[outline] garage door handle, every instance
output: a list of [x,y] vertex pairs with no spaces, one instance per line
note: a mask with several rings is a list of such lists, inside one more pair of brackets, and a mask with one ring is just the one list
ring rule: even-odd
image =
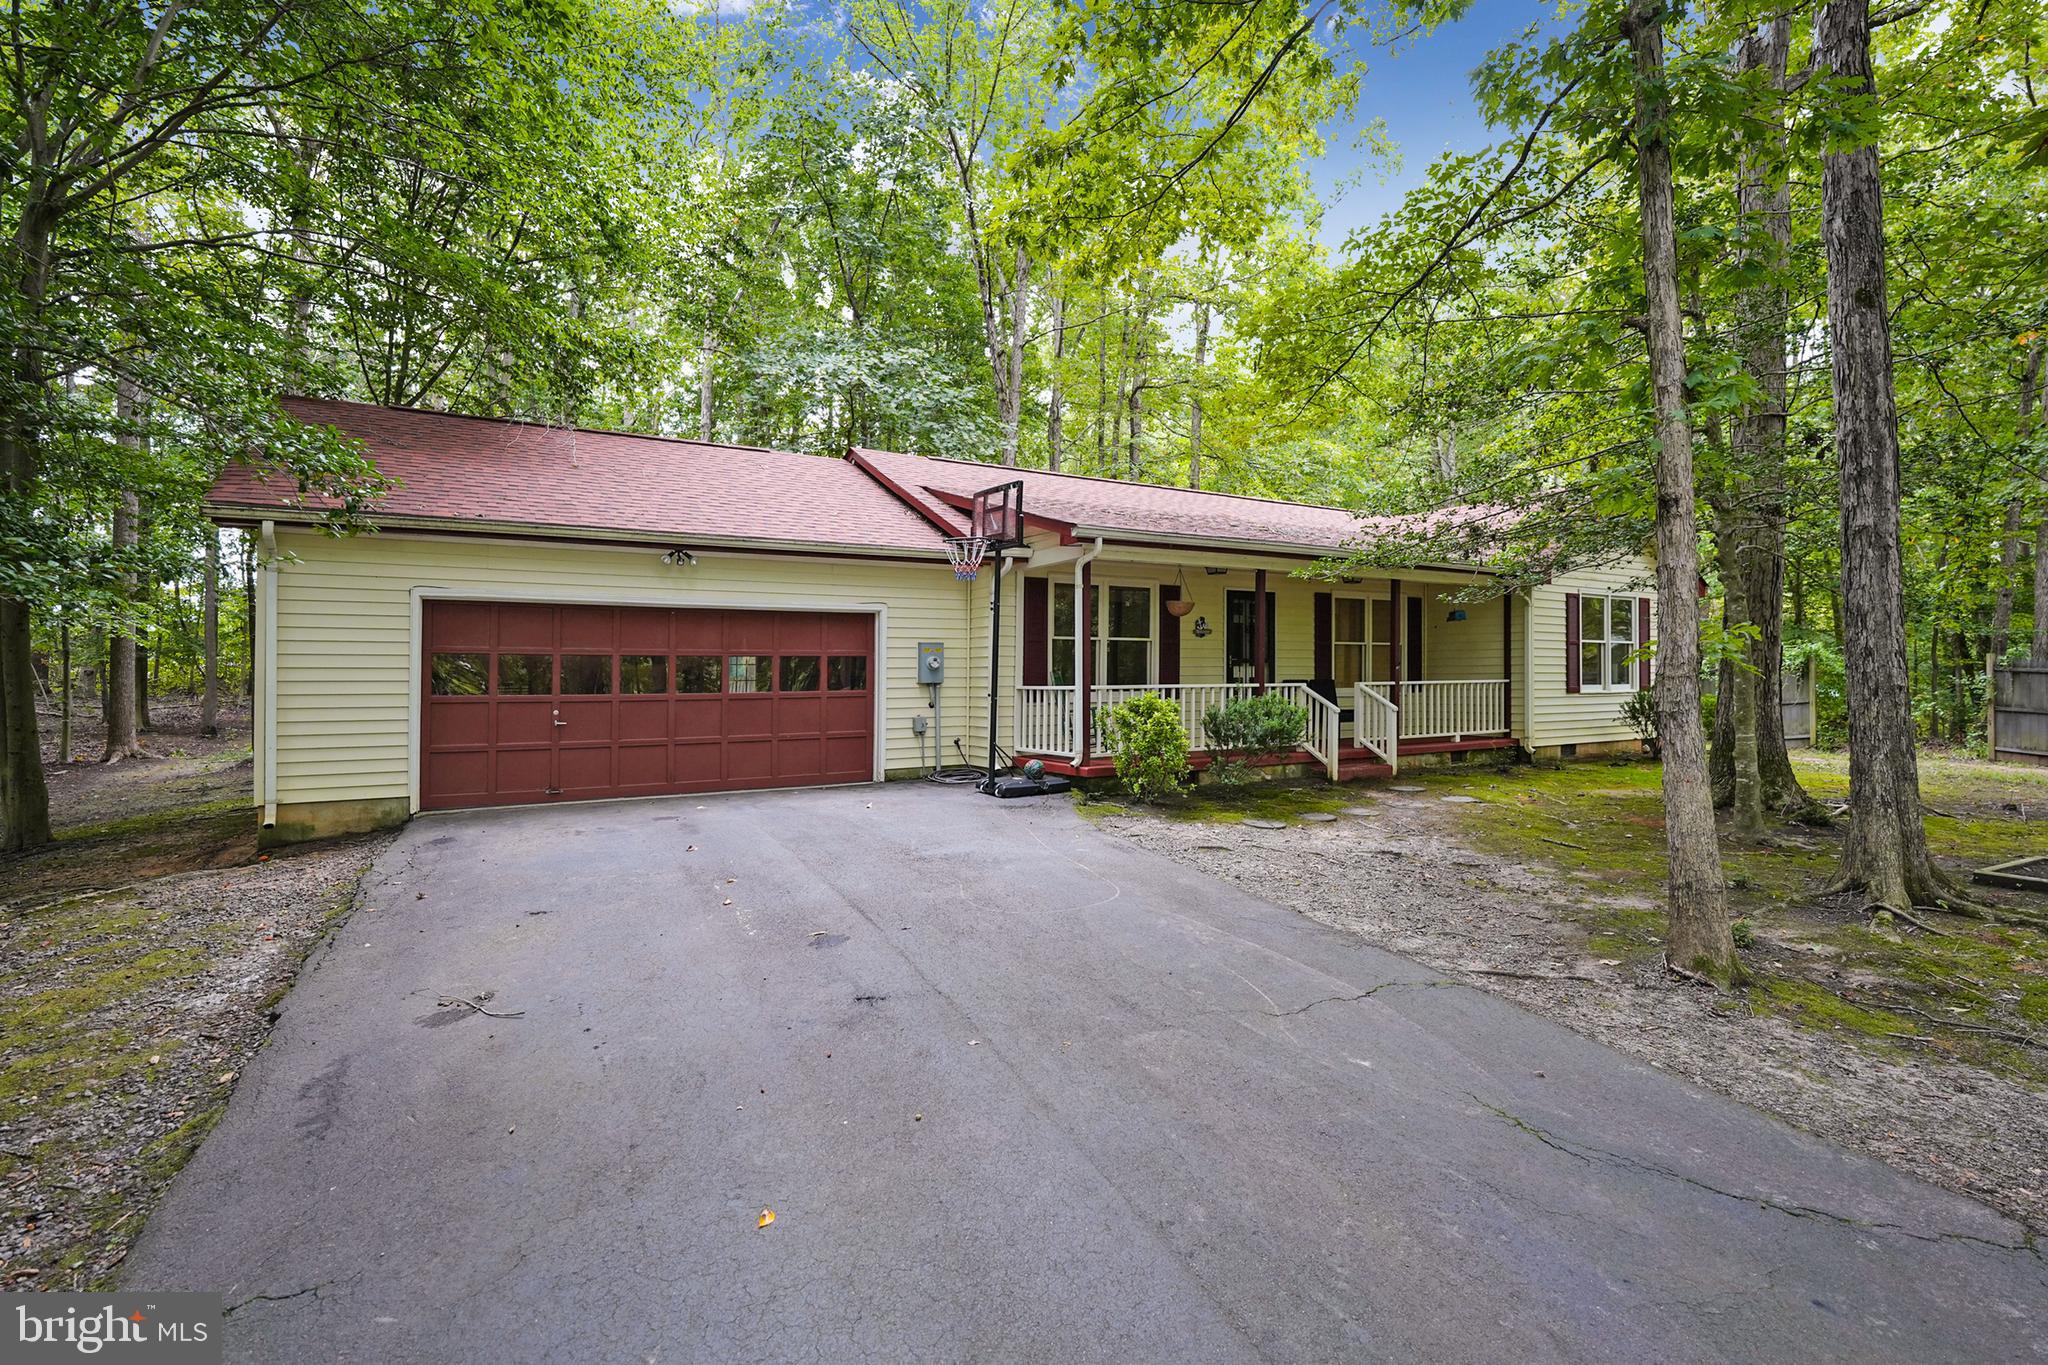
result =
[[568,721],[557,719],[552,723],[557,727],[562,727],[568,725]]

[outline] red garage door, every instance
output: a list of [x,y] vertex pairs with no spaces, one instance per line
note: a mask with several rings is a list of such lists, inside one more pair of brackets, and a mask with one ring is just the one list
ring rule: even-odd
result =
[[426,605],[422,801],[426,809],[865,781],[873,778],[873,618],[868,615],[429,601]]

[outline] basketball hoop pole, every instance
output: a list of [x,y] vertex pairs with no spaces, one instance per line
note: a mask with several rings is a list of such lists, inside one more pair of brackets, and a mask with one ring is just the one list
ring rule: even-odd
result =
[[998,765],[999,674],[1002,638],[1001,613],[1004,550],[1023,543],[1022,484],[1021,480],[985,489],[973,496],[970,533],[987,538],[987,548],[994,558],[994,578],[991,585],[987,765],[986,776],[980,790],[995,795]]
[[995,556],[994,573],[991,586],[991,611],[989,669],[988,744],[987,774],[982,790],[993,795],[997,776],[998,679],[1001,649],[1001,609],[1003,574],[1002,552],[998,549]]

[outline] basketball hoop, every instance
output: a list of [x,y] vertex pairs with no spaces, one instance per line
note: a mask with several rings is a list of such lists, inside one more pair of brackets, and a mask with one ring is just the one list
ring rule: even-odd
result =
[[947,555],[957,579],[963,582],[971,582],[976,579],[978,570],[986,555],[990,542],[988,536],[971,535],[963,537],[952,537],[945,540]]

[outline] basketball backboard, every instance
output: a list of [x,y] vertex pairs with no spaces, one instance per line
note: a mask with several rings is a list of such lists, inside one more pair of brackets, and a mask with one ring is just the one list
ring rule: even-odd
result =
[[991,549],[1000,549],[1023,544],[1022,481],[1014,481],[982,490],[973,496],[970,518],[972,535],[987,538]]

